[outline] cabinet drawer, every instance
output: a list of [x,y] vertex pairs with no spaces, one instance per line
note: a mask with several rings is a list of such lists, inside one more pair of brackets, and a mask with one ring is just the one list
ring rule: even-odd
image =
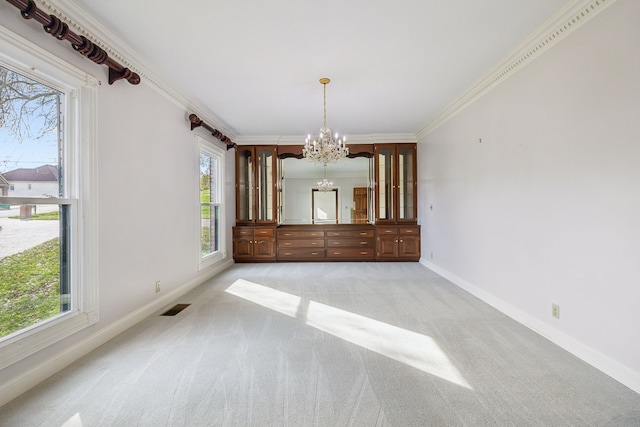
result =
[[265,236],[274,237],[274,228],[264,228],[242,227],[238,228],[233,228],[233,236],[236,237],[254,237],[252,236],[258,237]]
[[320,259],[325,257],[325,252],[324,248],[317,249],[307,248],[295,248],[291,249],[283,248],[278,248],[278,259],[282,260],[287,259],[311,259],[320,258]]
[[413,227],[399,227],[399,234],[404,235],[419,235],[420,231],[419,227],[411,226]]
[[331,248],[327,249],[327,258],[338,259],[342,258],[347,259],[374,259],[374,248],[364,247],[366,248]]
[[374,230],[347,230],[345,231],[327,231],[327,237],[374,237]]
[[374,241],[373,237],[369,238],[331,238],[327,239],[327,247],[374,247]]
[[274,236],[274,229],[272,228],[254,228],[254,235],[255,237],[264,236]]
[[234,228],[233,231],[233,237],[252,237],[253,235],[253,230],[249,228]]
[[324,238],[324,231],[298,231],[278,230],[277,235],[278,239],[287,239],[308,238]]
[[385,235],[394,235],[398,233],[398,227],[379,227],[378,226],[377,231],[378,236]]
[[324,239],[279,239],[277,244],[279,249],[280,248],[324,248]]

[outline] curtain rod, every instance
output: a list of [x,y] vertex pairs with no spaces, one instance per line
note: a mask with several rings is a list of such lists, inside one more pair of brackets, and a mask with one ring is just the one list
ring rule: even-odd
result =
[[189,119],[191,123],[191,129],[192,131],[196,128],[201,126],[210,132],[216,138],[227,145],[227,150],[234,148],[237,146],[233,141],[216,129],[208,125],[201,120],[196,114],[193,113],[189,115]]
[[61,19],[53,15],[49,15],[44,11],[38,8],[34,0],[5,0],[9,3],[19,9],[23,18],[28,19],[33,19],[42,24],[45,31],[60,40],[68,40],[76,51],[96,63],[106,65],[109,69],[109,74],[108,79],[111,86],[116,80],[125,79],[131,84],[136,85],[140,83],[140,78],[138,74],[123,66],[109,57],[107,52],[83,36],[76,34],[68,28],[68,24],[64,23]]

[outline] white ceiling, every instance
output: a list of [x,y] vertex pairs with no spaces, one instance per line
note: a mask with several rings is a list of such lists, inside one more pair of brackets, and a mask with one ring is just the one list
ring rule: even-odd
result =
[[178,92],[208,109],[223,121],[223,129],[236,137],[265,136],[294,136],[317,132],[322,124],[322,85],[317,81],[323,76],[332,80],[327,87],[327,121],[330,128],[345,135],[416,134],[515,47],[571,1],[560,0],[329,0],[312,2],[305,0],[183,0],[179,1],[119,0],[69,0],[93,17],[109,32],[139,55],[128,59],[135,68],[136,61]]

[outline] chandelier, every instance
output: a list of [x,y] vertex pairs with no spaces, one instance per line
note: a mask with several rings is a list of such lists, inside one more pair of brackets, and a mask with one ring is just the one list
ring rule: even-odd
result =
[[326,177],[326,164],[324,167],[324,176],[322,180],[317,182],[318,190],[324,192],[332,191],[333,189],[333,182],[328,180]]
[[[325,175],[327,163],[335,162],[347,156],[349,152],[349,150],[345,143],[346,139],[343,135],[341,139],[336,132],[334,136],[331,132],[331,129],[327,128],[326,121],[326,85],[330,82],[330,78],[322,78],[318,81],[323,85],[324,99],[324,124],[319,133],[318,139],[311,139],[311,135],[307,136],[303,150],[303,156],[309,159],[315,163],[321,163],[325,168]],[[325,176],[322,182],[327,181]]]

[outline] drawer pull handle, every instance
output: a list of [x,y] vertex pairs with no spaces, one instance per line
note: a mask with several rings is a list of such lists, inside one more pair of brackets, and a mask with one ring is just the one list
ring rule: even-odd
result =
[[291,242],[284,242],[285,245],[291,245]]
[[339,252],[335,252],[334,250],[333,254],[336,255],[341,255],[341,253]]
[[366,245],[367,243],[365,240],[364,242],[360,242],[361,245]]
[[317,242],[312,242],[312,245],[317,245]]
[[362,255],[366,255],[369,253],[366,251],[361,251],[360,254]]
[[318,252],[312,252],[311,255],[318,255]]

